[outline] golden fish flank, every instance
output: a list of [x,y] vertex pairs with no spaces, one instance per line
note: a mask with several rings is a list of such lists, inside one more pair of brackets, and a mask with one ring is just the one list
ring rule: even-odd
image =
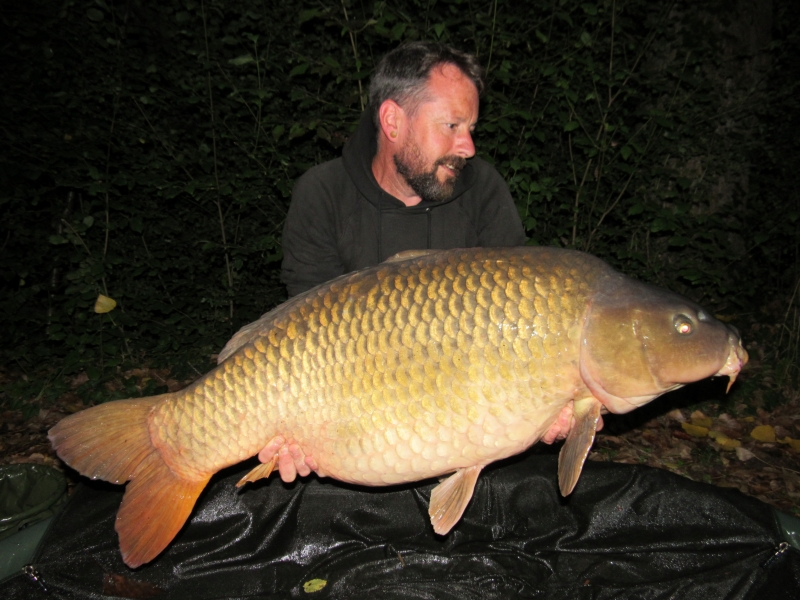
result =
[[[365,485],[387,485],[454,473],[431,494],[430,516],[436,532],[445,533],[460,520],[482,466],[519,452],[539,440],[566,410],[576,414],[560,459],[559,476],[562,494],[572,491],[594,437],[601,410],[626,412],[679,385],[715,374],[735,377],[747,357],[736,334],[689,301],[624,277],[594,257],[577,252],[544,248],[506,248],[407,253],[379,266],[339,278],[295,298],[243,329],[224,347],[218,368],[180,392],[152,398],[108,403],[66,418],[50,432],[59,456],[84,475],[119,482],[131,480],[116,522],[124,560],[133,567],[153,559],[177,533],[211,474],[256,454],[275,439],[298,445],[320,475]],[[278,462],[277,452],[271,462],[253,469],[241,483],[269,475]],[[169,503],[170,509],[154,509],[160,500]]]

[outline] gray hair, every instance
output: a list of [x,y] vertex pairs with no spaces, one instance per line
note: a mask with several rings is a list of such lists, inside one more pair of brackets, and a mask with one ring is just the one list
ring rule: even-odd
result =
[[391,99],[412,114],[425,99],[427,81],[433,69],[448,64],[454,65],[468,78],[472,81],[480,95],[484,91],[483,70],[475,56],[437,42],[425,41],[405,42],[384,56],[375,68],[369,87],[369,105],[376,128],[380,128],[378,111],[384,101]]

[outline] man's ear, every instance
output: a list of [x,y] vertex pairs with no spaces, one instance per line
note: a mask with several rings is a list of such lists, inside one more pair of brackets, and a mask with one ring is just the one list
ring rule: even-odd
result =
[[383,138],[387,141],[393,143],[400,141],[402,139],[405,126],[406,116],[405,112],[400,105],[390,99],[384,101],[381,105],[378,112],[381,133]]

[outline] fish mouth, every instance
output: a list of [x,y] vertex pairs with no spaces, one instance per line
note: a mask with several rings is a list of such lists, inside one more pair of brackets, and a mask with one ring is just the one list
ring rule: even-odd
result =
[[721,369],[714,376],[729,376],[729,381],[726,392],[729,392],[739,373],[750,358],[743,346],[739,337],[732,334],[729,337],[730,347],[730,351],[725,363]]

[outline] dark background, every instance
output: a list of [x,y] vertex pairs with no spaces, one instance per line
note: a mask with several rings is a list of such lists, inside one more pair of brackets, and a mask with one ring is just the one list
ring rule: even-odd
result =
[[[1,402],[14,408],[55,397],[71,384],[85,401],[154,393],[157,381],[136,390],[101,385],[133,366],[170,366],[175,373],[204,373],[228,337],[286,297],[279,280],[280,235],[294,180],[312,165],[339,155],[362,110],[372,66],[386,52],[406,39],[436,39],[477,54],[489,73],[475,144],[508,181],[532,243],[577,248],[600,256],[628,274],[688,294],[743,330],[752,358],[750,379],[760,392],[745,401],[775,404],[797,389],[799,192],[798,39],[795,0],[695,2],[537,0],[529,1],[422,0],[364,1],[185,0],[181,2],[32,0],[0,4],[0,360]],[[94,312],[100,293],[118,302],[110,313]]]

